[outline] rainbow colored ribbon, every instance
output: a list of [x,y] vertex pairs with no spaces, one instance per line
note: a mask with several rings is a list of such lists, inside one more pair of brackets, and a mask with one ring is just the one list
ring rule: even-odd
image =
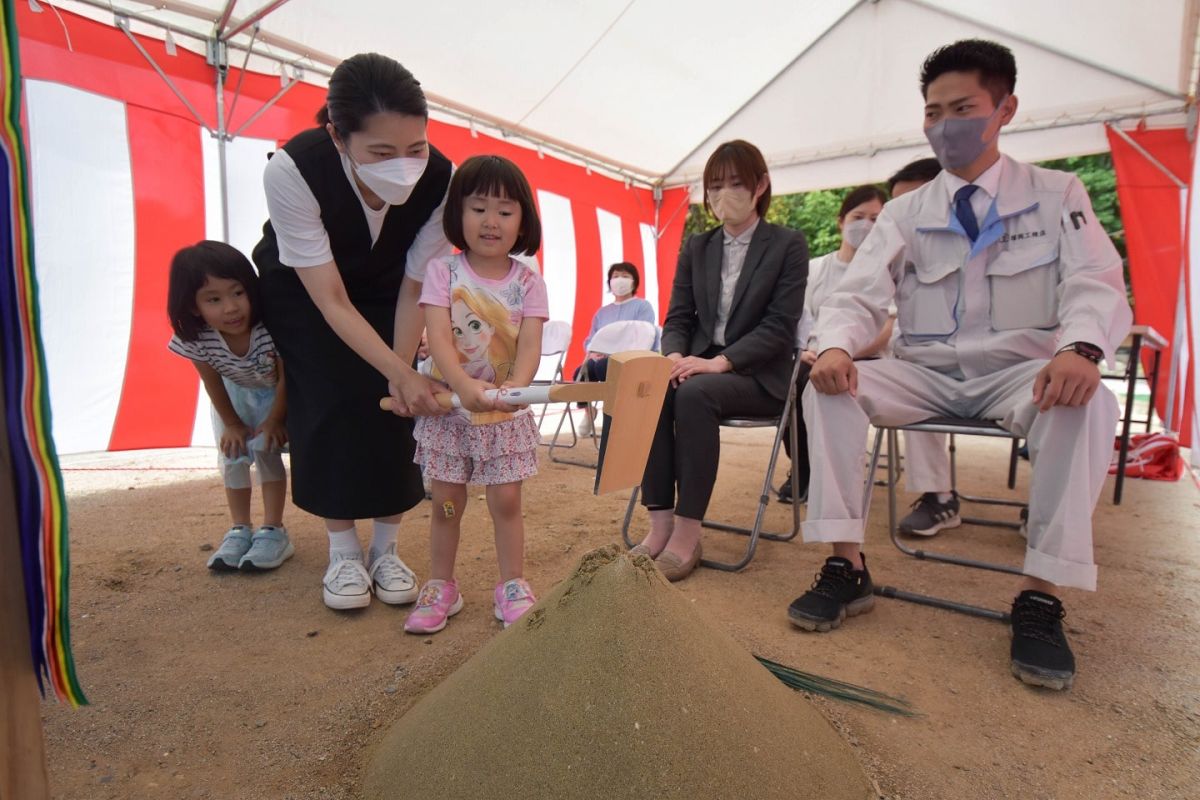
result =
[[19,538],[34,667],[44,694],[47,679],[59,699],[76,706],[88,703],[77,678],[70,642],[69,613],[69,563],[67,511],[57,457],[50,433],[51,425],[45,362],[39,329],[36,277],[34,273],[26,161],[21,128],[21,78],[14,4],[5,2],[1,20],[3,127],[0,139],[0,198],[5,210],[0,216],[0,352],[3,362],[4,405],[16,499]]

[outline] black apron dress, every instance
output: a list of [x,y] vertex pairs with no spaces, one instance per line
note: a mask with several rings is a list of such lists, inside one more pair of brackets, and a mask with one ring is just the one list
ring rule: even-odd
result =
[[[388,394],[386,379],[339,338],[326,322],[292,268],[280,264],[276,237],[269,220],[252,257],[261,275],[263,318],[283,360],[287,392],[287,429],[290,442],[293,502],[304,510],[323,518],[356,519],[389,516],[412,509],[425,497],[420,471],[414,463],[413,421],[379,409],[378,400]],[[428,166],[405,204],[389,208],[374,248],[363,209],[343,170],[341,158],[326,130],[318,128],[301,133],[284,146],[317,200],[336,264],[352,304],[390,347],[393,343],[396,306],[409,247],[445,196],[451,173],[451,162],[431,146]]]

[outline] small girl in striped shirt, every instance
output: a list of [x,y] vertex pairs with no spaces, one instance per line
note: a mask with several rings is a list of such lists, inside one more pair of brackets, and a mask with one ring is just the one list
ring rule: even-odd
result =
[[[233,524],[207,565],[212,570],[264,570],[278,567],[295,552],[282,522],[286,493],[286,472],[281,455],[287,442],[285,419],[286,402],[282,365],[271,337],[261,321],[258,277],[248,259],[236,249],[221,242],[207,240],[179,251],[172,260],[168,293],[168,314],[175,334],[167,345],[171,351],[193,361],[212,404],[212,422],[219,451],[218,458]],[[264,524],[252,533],[250,517],[251,493],[250,465],[256,464],[264,504]]]

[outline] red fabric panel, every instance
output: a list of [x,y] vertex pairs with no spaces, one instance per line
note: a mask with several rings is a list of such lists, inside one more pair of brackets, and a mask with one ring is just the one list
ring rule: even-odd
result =
[[687,187],[664,191],[660,216],[660,224],[665,226],[658,241],[659,293],[660,324],[664,322],[669,306],[672,287],[682,243],[687,214],[689,193]]
[[[1181,229],[1181,190],[1172,180],[1122,138],[1110,130],[1108,136],[1113,158],[1128,253],[1136,323],[1151,326],[1168,339],[1174,336],[1183,253]],[[1191,173],[1191,149],[1182,128],[1138,131],[1129,129],[1126,133],[1182,181],[1187,182]],[[1166,409],[1171,351],[1169,347],[1163,354],[1156,399],[1156,411],[1161,418]],[[1144,357],[1143,367],[1148,373],[1152,359],[1152,354]],[[1179,430],[1177,419],[1167,421],[1169,427]]]
[[127,113],[135,207],[135,281],[130,342],[122,393],[108,449],[115,450],[191,445],[199,377],[191,364],[166,350],[172,332],[165,312],[170,262],[176,250],[205,238],[204,186],[200,138],[193,123],[175,116],[130,106]]
[[572,339],[564,368],[565,374],[572,375],[584,359],[583,341],[589,330],[594,316],[604,299],[595,277],[601,271],[601,252],[599,226],[594,206],[572,201],[572,215],[574,222],[577,279],[576,286],[576,299],[572,329]]

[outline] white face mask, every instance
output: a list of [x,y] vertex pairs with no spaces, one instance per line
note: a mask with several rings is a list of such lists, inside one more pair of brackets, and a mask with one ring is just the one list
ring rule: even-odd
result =
[[398,157],[368,164],[358,164],[346,153],[342,153],[343,158],[347,160],[354,172],[366,187],[387,203],[391,205],[404,205],[427,167],[428,160],[424,158]]
[[843,239],[852,247],[856,249],[861,245],[875,224],[871,219],[857,219],[844,223],[842,233]]
[[750,190],[742,188],[725,188],[710,191],[708,197],[709,203],[714,215],[725,225],[737,227],[749,220],[754,211],[754,195]]
[[610,282],[610,288],[613,294],[618,297],[628,296],[633,293],[633,278],[625,276],[614,276]]

